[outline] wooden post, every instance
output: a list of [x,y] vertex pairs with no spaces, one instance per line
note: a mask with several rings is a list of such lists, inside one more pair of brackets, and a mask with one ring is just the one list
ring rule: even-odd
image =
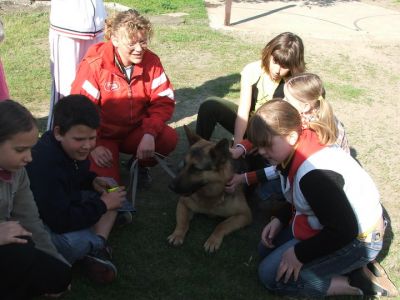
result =
[[230,25],[231,11],[232,4],[232,0],[225,0],[225,13],[224,24],[225,26],[229,26]]

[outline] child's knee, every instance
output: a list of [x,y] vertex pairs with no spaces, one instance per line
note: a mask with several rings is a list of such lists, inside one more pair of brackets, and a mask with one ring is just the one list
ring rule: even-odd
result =
[[273,291],[276,289],[276,279],[275,281],[276,273],[276,268],[273,266],[276,264],[271,264],[271,262],[265,259],[259,264],[258,271],[259,279],[261,282],[268,290]]

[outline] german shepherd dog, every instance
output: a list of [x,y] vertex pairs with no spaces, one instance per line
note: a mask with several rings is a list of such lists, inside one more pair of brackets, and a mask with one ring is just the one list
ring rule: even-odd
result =
[[217,143],[210,142],[191,132],[187,126],[184,126],[190,148],[184,160],[184,165],[177,175],[170,184],[170,189],[181,195],[178,202],[176,212],[176,227],[174,231],[168,238],[169,243],[176,246],[181,245],[189,228],[189,224],[191,219],[195,213],[201,213],[213,216],[218,216],[227,218],[219,224],[205,243],[204,247],[207,252],[213,252],[219,249],[223,240],[224,236],[251,223],[252,217],[251,212],[241,188],[237,188],[234,193],[225,193],[225,184],[230,180],[234,173],[233,160],[229,151],[229,143],[227,139],[223,139]]

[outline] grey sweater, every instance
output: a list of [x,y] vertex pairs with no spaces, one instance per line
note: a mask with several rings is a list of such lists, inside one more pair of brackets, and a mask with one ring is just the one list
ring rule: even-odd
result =
[[45,252],[57,258],[66,263],[65,259],[58,253],[54,245],[52,244],[50,236],[46,230],[39,216],[38,210],[29,186],[29,180],[25,168],[23,168],[13,173],[12,182],[6,182],[0,179],[0,222],[11,220],[17,221],[28,231],[32,233],[32,239],[34,242],[36,248]]

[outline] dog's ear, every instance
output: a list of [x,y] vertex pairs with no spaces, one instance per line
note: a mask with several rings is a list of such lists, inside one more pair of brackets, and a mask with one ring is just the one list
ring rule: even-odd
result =
[[190,146],[191,146],[197,142],[201,139],[203,139],[200,136],[190,130],[190,128],[186,125],[183,126]]
[[210,155],[212,158],[217,164],[224,163],[228,160],[227,159],[231,157],[231,154],[229,150],[229,141],[226,139],[221,139],[210,151]]

